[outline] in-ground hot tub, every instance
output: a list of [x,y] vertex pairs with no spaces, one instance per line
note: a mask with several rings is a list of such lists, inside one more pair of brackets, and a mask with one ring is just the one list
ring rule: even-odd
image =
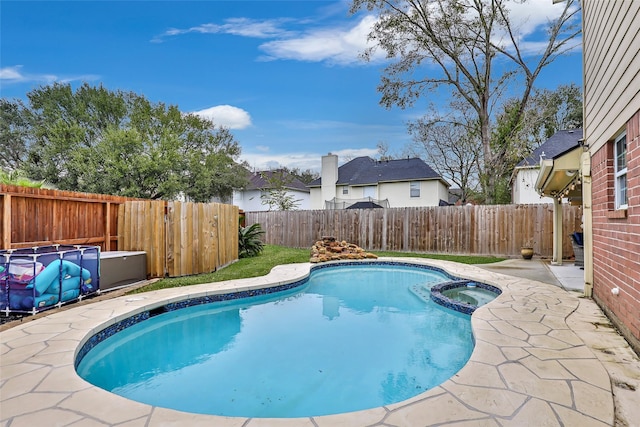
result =
[[119,288],[147,279],[146,256],[146,252],[142,251],[106,251],[100,253],[100,291],[107,291]]
[[438,304],[459,312],[467,314],[471,314],[479,307],[486,304],[499,296],[502,292],[499,288],[487,284],[465,280],[454,280],[452,281],[444,282],[436,285],[431,288],[430,293],[431,299]]

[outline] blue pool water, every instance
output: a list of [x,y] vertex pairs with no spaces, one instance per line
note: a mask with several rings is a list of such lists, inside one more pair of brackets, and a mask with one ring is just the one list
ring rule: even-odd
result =
[[418,297],[410,288],[418,283],[427,286],[447,280],[446,276],[436,271],[400,265],[326,267],[312,272],[306,284],[291,291],[246,299],[195,306],[158,315],[128,328],[102,341],[86,354],[77,367],[79,375],[94,385],[139,402],[189,412],[228,416],[285,418],[324,415],[372,408],[405,400],[436,386],[454,375],[469,360],[473,347],[470,317],[442,307],[427,299]]

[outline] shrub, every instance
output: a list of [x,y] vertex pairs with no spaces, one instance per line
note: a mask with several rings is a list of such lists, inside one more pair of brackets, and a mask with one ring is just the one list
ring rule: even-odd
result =
[[239,257],[243,258],[256,256],[260,254],[264,248],[264,244],[261,240],[261,238],[265,233],[260,224],[256,223],[248,227],[239,226]]

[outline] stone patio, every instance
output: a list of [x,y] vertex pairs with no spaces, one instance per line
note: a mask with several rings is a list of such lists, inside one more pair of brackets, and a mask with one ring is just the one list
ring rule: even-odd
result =
[[290,283],[309,274],[310,264],[295,264],[276,267],[269,275],[257,278],[207,284],[112,298],[51,313],[0,332],[1,405],[0,426],[72,425],[77,426],[239,426],[313,426],[317,427],[392,426],[591,426],[634,425],[640,418],[640,362],[592,301],[554,285],[472,266],[441,261],[401,258],[394,261],[427,264],[442,268],[454,275],[484,282],[502,288],[503,294],[491,303],[478,309],[471,319],[477,344],[468,364],[453,377],[439,386],[404,402],[364,411],[320,417],[288,419],[231,418],[184,413],[134,402],[95,387],[81,379],[73,370],[76,351],[94,333],[133,314],[182,299]]

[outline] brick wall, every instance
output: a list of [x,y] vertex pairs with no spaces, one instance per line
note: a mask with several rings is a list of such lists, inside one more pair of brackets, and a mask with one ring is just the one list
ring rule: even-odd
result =
[[[592,189],[594,283],[593,296],[638,352],[640,345],[640,110],[632,118],[627,124],[627,165],[628,209],[624,211],[614,210],[614,180],[613,141],[610,141],[592,155],[591,163]],[[611,289],[620,287],[619,295],[612,294]]]

